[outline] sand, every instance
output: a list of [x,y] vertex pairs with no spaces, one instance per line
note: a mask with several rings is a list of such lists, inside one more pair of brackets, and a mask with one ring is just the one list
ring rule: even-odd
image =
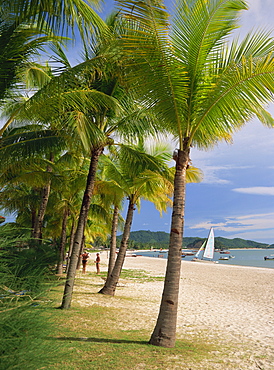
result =
[[[217,345],[218,350],[214,352],[212,359],[201,365],[192,364],[191,369],[262,369],[267,370],[274,369],[274,269],[247,267],[218,264],[195,263],[186,261],[182,261],[177,328],[177,338],[188,339],[195,337]],[[96,304],[124,309],[126,304],[128,313],[121,323],[121,329],[146,329],[153,330],[157,318],[163,287],[163,280],[141,282],[129,280],[120,280],[114,300],[101,295],[95,295],[93,301],[84,299],[77,300],[83,305]],[[124,268],[129,269],[145,270],[153,276],[164,276],[167,260],[162,258],[139,257],[126,257]],[[107,271],[107,252],[101,252],[101,269]],[[97,275],[96,285],[94,289],[94,279],[90,282],[95,291],[104,281]],[[91,256],[87,271],[95,271]],[[87,290],[92,289],[88,285]]]

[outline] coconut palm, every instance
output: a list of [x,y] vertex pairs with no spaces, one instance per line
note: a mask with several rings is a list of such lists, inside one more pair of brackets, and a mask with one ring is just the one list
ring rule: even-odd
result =
[[[69,308],[70,306],[77,264],[94,188],[96,173],[99,159],[105,147],[113,143],[113,134],[118,133],[129,136],[135,134],[143,134],[151,128],[151,119],[147,113],[147,107],[143,108],[136,104],[122,83],[123,75],[119,56],[113,56],[112,62],[106,57],[110,54],[105,54],[105,50],[108,50],[109,40],[102,37],[95,40],[90,51],[86,53],[87,61],[73,68],[69,68],[59,76],[52,79],[50,83],[33,96],[21,111],[21,117],[31,114],[32,119],[41,120],[46,120],[50,117],[62,120],[63,125],[69,127],[71,131],[79,133],[84,148],[91,158],[85,191],[76,229],[70,263],[61,308]],[[110,27],[115,35],[115,18],[110,18]]]
[[56,175],[52,172],[54,164],[53,161],[53,153],[57,156],[54,160],[60,158],[60,152],[66,148],[64,138],[58,135],[56,130],[43,130],[43,126],[33,125],[27,125],[18,128],[8,129],[4,133],[0,143],[0,156],[1,160],[0,171],[1,169],[0,183],[4,186],[11,184],[16,185],[25,184],[32,188],[35,193],[40,196],[40,205],[36,204],[32,211],[32,236],[36,239],[41,240],[43,223],[50,192],[51,177]]
[[104,155],[106,156],[102,156],[99,165],[99,177],[96,182],[95,188],[95,192],[100,194],[103,198],[104,204],[108,204],[108,206],[112,211],[112,217],[111,226],[109,251],[108,262],[108,276],[110,275],[114,266],[116,257],[117,241],[117,235],[118,227],[123,225],[124,221],[120,214],[123,204],[125,194],[121,186],[117,183],[117,179],[112,177],[113,173],[110,169],[114,164],[109,156]]
[[[173,190],[174,168],[168,168],[167,165],[171,158],[168,146],[161,144],[156,145],[149,149],[145,147],[141,141],[138,146],[133,147],[121,146],[119,152],[118,161],[111,161],[105,164],[108,177],[113,185],[110,189],[114,190],[117,188],[119,192],[123,192],[128,201],[127,213],[119,252],[115,263],[107,278],[106,283],[99,293],[105,294],[114,295],[126,254],[135,207],[140,208],[140,201],[143,199],[153,202],[157,210],[161,213],[167,209],[171,204],[170,196]],[[201,181],[202,177],[201,171],[196,168],[189,166],[187,173],[187,182],[197,182]]]
[[127,249],[131,226],[133,219],[133,214],[136,206],[140,207],[140,200],[144,199],[152,201],[160,212],[166,209],[169,203],[171,202],[169,196],[172,191],[172,177],[166,163],[169,160],[167,152],[156,147],[156,150],[150,154],[146,153],[142,145],[135,147],[128,147],[123,145],[119,149],[119,157],[115,164],[114,160],[108,164],[108,171],[111,182],[121,189],[128,200],[127,212],[122,239],[117,258],[114,266],[106,281],[105,285],[99,292],[105,294],[114,295],[115,291],[120,275]]
[[82,156],[68,151],[59,157],[54,164],[54,172],[52,177],[51,186],[52,190],[49,199],[47,214],[47,226],[45,232],[45,236],[49,238],[53,238],[57,239],[58,251],[57,273],[62,273],[66,242],[68,233],[67,228],[75,218],[81,203],[81,197],[83,193],[88,165],[88,160]]
[[240,129],[247,121],[256,115],[263,123],[272,125],[273,121],[263,106],[272,99],[274,88],[273,40],[267,32],[250,33],[240,42],[236,40],[228,42],[231,33],[238,25],[239,12],[248,8],[244,0],[178,0],[170,17],[161,1],[127,1],[118,2],[127,24],[124,35],[121,39],[125,53],[128,57],[127,62],[128,69],[127,73],[128,81],[141,99],[146,101],[162,118],[162,123],[178,139],[178,147],[174,153],[176,168],[174,184],[173,210],[171,224],[169,252],[164,289],[158,319],[150,340],[151,344],[167,347],[174,347],[175,340],[181,261],[181,252],[184,218],[186,171],[190,161],[190,151],[192,147],[208,148],[214,145],[218,140],[230,138],[234,131]]

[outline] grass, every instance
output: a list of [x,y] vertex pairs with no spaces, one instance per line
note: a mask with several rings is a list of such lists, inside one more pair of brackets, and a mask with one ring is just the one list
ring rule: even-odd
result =
[[[53,344],[55,342],[59,349],[60,359],[57,364],[52,364],[50,369],[74,369],[102,369],[106,370],[121,369],[125,370],[142,369],[155,369],[159,370],[174,369],[179,365],[202,361],[206,357],[212,348],[207,344],[197,342],[178,340],[175,348],[169,349],[151,346],[148,342],[150,336],[150,332],[142,330],[123,330],[116,328],[117,318],[127,314],[122,311],[117,312],[116,308],[109,308],[97,306],[89,307],[75,307],[65,312],[58,310],[52,313],[48,312],[52,327],[54,327],[53,335],[45,339]],[[58,328],[53,324],[58,322]]]
[[[89,284],[94,293],[89,293],[93,298],[93,305],[82,307],[74,301],[71,309],[65,311],[57,309],[61,301],[63,290],[63,280],[60,280],[61,284],[53,288],[45,299],[36,304],[31,304],[13,312],[7,312],[0,330],[1,337],[0,346],[4,343],[5,352],[1,354],[1,370],[17,369],[24,370],[56,369],[61,370],[75,370],[79,369],[106,370],[120,369],[125,370],[157,370],[190,369],[200,368],[201,364],[211,356],[210,352],[215,350],[217,346],[198,338],[192,338],[188,340],[177,340],[175,348],[169,349],[148,345],[151,330],[127,330],[127,324],[128,313],[126,308],[115,309],[115,297],[108,297],[96,294],[98,286],[95,282],[93,287]],[[143,281],[153,278],[144,271],[138,270],[124,270],[121,279],[136,279]],[[103,307],[97,303],[104,301],[113,303],[113,307]],[[77,286],[83,286],[83,276],[77,279]],[[76,295],[77,297],[86,294],[78,291]]]
[[[150,275],[147,271],[138,269],[123,269],[120,276],[120,280],[126,279],[129,280],[133,280],[139,282],[147,282],[160,281],[164,281],[164,276],[154,276]],[[104,279],[107,275],[108,274],[104,272],[100,274]]]

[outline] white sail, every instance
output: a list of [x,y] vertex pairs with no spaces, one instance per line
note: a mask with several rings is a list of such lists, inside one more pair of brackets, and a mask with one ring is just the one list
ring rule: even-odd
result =
[[206,240],[205,240],[198,251],[197,252],[194,257],[195,258],[199,258],[199,257],[201,253],[204,249],[205,248]]
[[212,228],[211,227],[209,234],[207,242],[203,256],[203,258],[213,259],[214,253],[214,233]]

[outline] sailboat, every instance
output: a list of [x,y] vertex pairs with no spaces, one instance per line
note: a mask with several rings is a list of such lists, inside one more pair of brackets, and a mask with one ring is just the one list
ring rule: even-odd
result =
[[[213,261],[214,251],[214,233],[213,228],[211,228],[207,239],[202,245],[192,260],[192,261],[199,262],[211,262],[218,263],[217,261]],[[202,254],[203,251],[203,254],[201,258],[200,257],[201,253]]]

